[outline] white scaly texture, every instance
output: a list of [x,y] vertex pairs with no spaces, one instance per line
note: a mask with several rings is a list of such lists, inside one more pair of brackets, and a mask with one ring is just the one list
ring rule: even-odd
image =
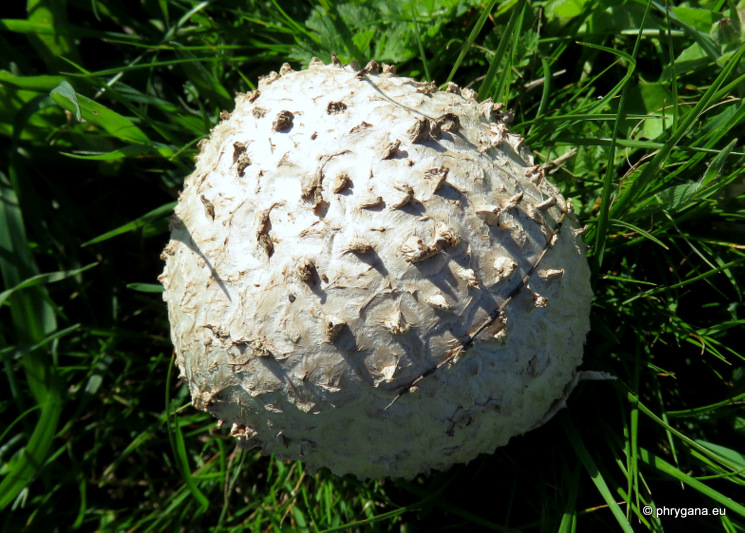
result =
[[362,478],[405,477],[466,462],[545,422],[561,406],[576,381],[589,321],[591,294],[585,248],[569,205],[546,179],[519,137],[507,128],[508,114],[490,100],[479,104],[471,91],[450,84],[447,91],[395,75],[393,68],[343,66],[336,60],[328,66],[316,61],[299,73],[286,66],[260,81],[257,92],[237,95],[235,107],[201,144],[195,172],[187,177],[172,223],[172,238],[164,252],[163,282],[178,364],[190,386],[194,404],[232,426],[231,433],[245,445],[288,459],[302,459],[310,470],[321,467]]

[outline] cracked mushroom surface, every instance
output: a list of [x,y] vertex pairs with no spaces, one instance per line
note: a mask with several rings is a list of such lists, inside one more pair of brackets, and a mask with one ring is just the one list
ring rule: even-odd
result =
[[312,63],[307,70],[293,71],[288,65],[262,79],[254,92],[237,95],[236,106],[201,144],[195,171],[187,177],[172,222],[172,237],[164,252],[165,270],[162,275],[177,363],[191,390],[193,405],[224,421],[242,444],[285,459],[301,459],[310,470],[322,467],[361,478],[412,477],[420,473],[468,461],[545,422],[561,406],[577,380],[592,298],[585,246],[570,204],[546,178],[520,137],[507,128],[508,114],[490,100],[478,103],[472,91],[449,84],[446,91],[396,75],[391,67]]

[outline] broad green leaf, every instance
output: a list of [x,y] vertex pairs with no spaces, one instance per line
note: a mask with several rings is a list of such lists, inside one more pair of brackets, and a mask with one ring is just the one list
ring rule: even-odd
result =
[[645,119],[642,126],[641,135],[644,138],[653,140],[659,138],[672,124],[673,120],[673,112],[670,107],[673,101],[671,92],[663,85],[659,83],[640,83],[636,88],[643,104],[645,110],[649,117]]
[[694,28],[702,32],[709,32],[712,25],[719,18],[718,14],[711,10],[702,8],[682,6],[671,6],[671,11],[682,21]]
[[729,49],[742,43],[743,41],[739,20],[725,17],[713,23],[710,32],[709,32],[714,41],[724,49]]
[[720,52],[719,48],[710,36],[705,32],[700,31],[693,27],[677,16],[675,12],[669,9],[666,4],[655,0],[649,0],[648,6],[653,6],[657,11],[673,21],[676,25],[681,27],[688,36],[694,40],[708,54],[711,59],[715,59],[719,56]]
[[552,3],[549,6],[549,10],[557,17],[563,17],[570,18],[578,16],[584,12],[591,0],[560,0]]
[[[682,51],[675,60],[675,68],[678,75],[682,75],[705,67],[715,62],[699,43],[694,43]],[[672,68],[668,66],[663,69],[660,79],[660,81],[669,82],[672,78]]]

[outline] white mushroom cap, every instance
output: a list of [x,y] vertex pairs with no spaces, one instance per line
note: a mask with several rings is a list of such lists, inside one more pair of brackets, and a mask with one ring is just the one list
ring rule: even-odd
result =
[[287,67],[261,80],[257,91],[237,96],[235,111],[212,131],[209,141],[203,142],[195,171],[186,180],[176,211],[162,280],[178,363],[190,386],[194,404],[230,424],[241,443],[287,459],[302,459],[310,469],[327,467],[337,474],[351,473],[361,478],[406,477],[470,460],[543,423],[571,392],[589,324],[591,293],[585,247],[576,231],[577,223],[556,187],[547,182],[520,138],[501,122],[500,108],[450,84],[444,92],[370,64],[362,70],[313,62],[308,70],[295,72]]

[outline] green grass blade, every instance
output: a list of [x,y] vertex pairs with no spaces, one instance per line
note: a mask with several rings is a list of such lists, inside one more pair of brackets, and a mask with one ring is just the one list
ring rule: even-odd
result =
[[[7,426],[0,435],[0,442],[6,443],[4,445],[10,444],[4,441],[10,435],[12,430],[20,423],[29,415],[42,408],[40,405],[36,405],[23,412],[18,415],[14,421],[7,425]],[[19,433],[16,438],[23,436]]]
[[722,407],[733,407],[738,406],[745,401],[745,393],[741,393],[730,398],[722,401],[700,407],[682,410],[678,410],[668,411],[667,413],[669,418],[690,417],[697,416],[715,411]]
[[0,483],[0,510],[4,509],[15,499],[18,494],[34,480],[45,461],[55,436],[62,406],[61,396],[55,386],[50,386],[46,401],[40,405],[41,409],[41,415],[29,440],[19,456],[7,465],[4,477]]
[[[502,65],[506,51],[509,45],[518,40],[519,35],[515,35],[515,30],[518,20],[522,20],[526,3],[525,0],[519,0],[517,4],[513,9],[508,23],[503,32],[503,37],[499,40],[499,44],[493,56],[486,74],[479,88],[478,92],[481,97],[485,98],[493,84],[495,80],[498,69]],[[505,73],[500,78],[499,85],[494,93],[494,100],[501,102],[505,100],[503,96],[509,77],[506,73],[506,68]]]
[[417,17],[416,4],[416,0],[414,0],[410,5],[412,17],[412,21],[415,31],[420,56],[424,70],[426,80],[431,81],[432,79],[429,67],[429,63],[427,59],[418,22]]
[[743,517],[745,517],[745,507],[717,491],[700,481],[688,475],[669,463],[645,449],[640,447],[639,454],[640,462],[651,468],[655,471],[669,476],[677,480],[694,489],[698,492]]
[[617,197],[611,207],[611,216],[618,217],[628,209],[633,202],[638,201],[658,176],[662,169],[664,163],[672,150],[680,141],[698,119],[702,112],[712,104],[713,96],[740,63],[745,50],[745,43],[739,47],[735,54],[728,62],[714,81],[702,96],[696,105],[682,120],[677,129],[672,133],[670,138],[651,160],[645,164],[641,172],[633,181],[633,185],[622,190]]
[[704,189],[720,176],[727,158],[730,156],[738,141],[739,140],[735,138],[725,147],[721,150],[708,166],[701,181],[699,182],[700,189]]
[[[64,156],[76,159],[94,161],[115,161],[121,159],[146,156],[149,154],[157,153],[157,146],[138,145],[129,145],[122,148],[103,153],[94,153],[76,152],[72,153],[60,152]],[[173,154],[170,148],[164,148],[160,155],[167,157]]]
[[92,263],[78,269],[41,274],[34,276],[23,281],[15,286],[0,293],[0,307],[15,292],[22,289],[39,285],[58,282],[86,271],[98,265],[98,263]]
[[64,81],[64,77],[60,76],[49,75],[23,76],[12,73],[6,70],[0,70],[0,85],[5,85],[14,87],[20,89],[43,92],[48,92],[52,90],[62,82]]
[[577,455],[590,476],[598,491],[603,498],[624,532],[629,533],[633,533],[633,530],[624,513],[614,498],[602,474],[598,468],[592,456],[587,449],[582,441],[581,437],[568,415],[562,411],[559,417],[565,432]]
[[713,40],[709,35],[705,34],[689,24],[685,22],[679,17],[667,6],[655,1],[652,1],[647,4],[654,6],[659,12],[664,14],[668,18],[674,21],[679,26],[701,46],[711,58],[715,60],[719,58],[719,52],[718,48]]
[[463,45],[461,50],[446,80],[446,83],[451,81],[460,67],[466,55],[472,47],[477,37],[481,31],[487,19],[497,2],[497,0],[490,0],[483,10],[475,24],[466,41]]
[[733,471],[737,471],[738,467],[737,463],[732,463],[728,461],[726,457],[721,456],[691,439],[680,431],[664,421],[642,403],[631,393],[627,393],[628,399],[635,402],[640,412],[644,413],[648,417],[664,429],[682,440],[686,445],[712,460]]
[[570,491],[567,498],[568,500],[565,508],[563,511],[561,522],[558,529],[559,533],[571,533],[577,530],[577,525],[578,519],[576,505],[580,484],[580,479],[581,469],[577,463],[571,470],[571,474],[567,475],[567,479],[570,479]]
[[148,293],[160,293],[164,292],[163,286],[159,284],[136,283],[126,284],[127,288],[137,292]]
[[[46,459],[56,432],[63,405],[63,394],[55,367],[46,353],[38,349],[24,354],[21,359],[27,383],[41,412],[35,427],[21,453],[6,465],[4,476],[0,484],[0,511],[8,506],[24,488],[34,480]],[[29,250],[25,227],[17,194],[4,174],[0,173],[0,252],[0,271],[6,286],[17,286],[24,282],[21,278],[37,273],[37,268]],[[54,311],[41,287],[37,285],[9,295],[11,315],[19,344],[33,344],[55,331],[57,326]],[[11,171],[16,178],[18,170],[11,164]],[[7,375],[9,381],[14,382],[14,376]]]
[[[628,63],[623,78],[617,83],[609,91],[596,101],[587,106],[579,107],[578,114],[588,114],[592,115],[604,108],[625,88],[632,77],[636,68],[636,61],[633,55],[620,50],[588,42],[579,42],[578,44],[587,48],[605,52],[612,55],[617,56],[619,60],[623,60]],[[614,120],[614,124],[619,121],[619,115],[616,113],[612,115]]]
[[35,33],[29,36],[32,45],[44,60],[50,70],[60,69],[63,64],[59,58],[68,57],[78,59],[79,55],[74,39],[71,33],[66,11],[66,2],[51,0],[27,0],[26,8],[29,23],[50,29],[52,31]]
[[745,476],[745,455],[736,451],[717,444],[701,440],[697,440],[698,444],[718,455],[727,459],[730,464],[737,468],[740,474]]
[[725,263],[721,264],[717,267],[700,274],[670,285],[662,286],[639,293],[624,301],[624,305],[630,303],[640,298],[644,298],[668,292],[671,290],[686,286],[706,279],[714,275],[724,272],[729,269],[745,264],[745,257],[744,257]]
[[209,506],[209,502],[197,485],[190,469],[184,439],[179,422],[175,418],[170,396],[171,386],[172,370],[175,365],[173,357],[168,369],[166,381],[166,412],[168,433],[172,448],[173,455],[179,468],[179,470],[188,490],[199,503],[203,513]]
[[79,330],[81,326],[80,324],[74,324],[66,328],[56,330],[37,340],[33,344],[19,345],[13,345],[0,349],[0,359],[4,360],[9,359],[18,359],[23,357],[27,354],[45,347],[51,343],[60,339],[63,337]]
[[[632,54],[626,58],[629,63],[626,74],[621,81],[604,99],[611,98],[620,90],[621,94],[611,136],[611,144],[608,151],[608,156],[605,174],[603,178],[603,186],[600,201],[600,208],[595,235],[595,247],[592,261],[594,274],[596,278],[602,264],[604,255],[609,223],[614,176],[615,171],[616,143],[620,129],[620,125],[625,117],[625,110],[628,97],[628,83],[636,67],[636,61],[642,37],[642,31],[649,8],[649,4],[644,13]],[[616,54],[612,50],[606,49],[607,52]]]
[[79,122],[83,120],[80,105],[76,94],[71,84],[67,81],[63,81],[49,93],[51,98],[64,109],[74,114],[76,120]]
[[105,241],[128,232],[147,226],[171,214],[177,202],[171,202],[152,210],[138,218],[113,230],[107,232],[91,240],[84,242],[81,246],[87,246]]
[[656,244],[665,250],[669,250],[669,247],[660,240],[653,235],[647,231],[629,222],[623,220],[615,219],[608,219],[612,226],[613,225],[621,227],[631,231],[634,233],[637,233],[646,239]]
[[76,92],[67,81],[63,81],[60,85],[51,91],[50,96],[62,108],[75,114],[77,121],[83,120],[101,127],[113,136],[125,141],[137,144],[149,145],[153,143],[144,132],[127,118]]

